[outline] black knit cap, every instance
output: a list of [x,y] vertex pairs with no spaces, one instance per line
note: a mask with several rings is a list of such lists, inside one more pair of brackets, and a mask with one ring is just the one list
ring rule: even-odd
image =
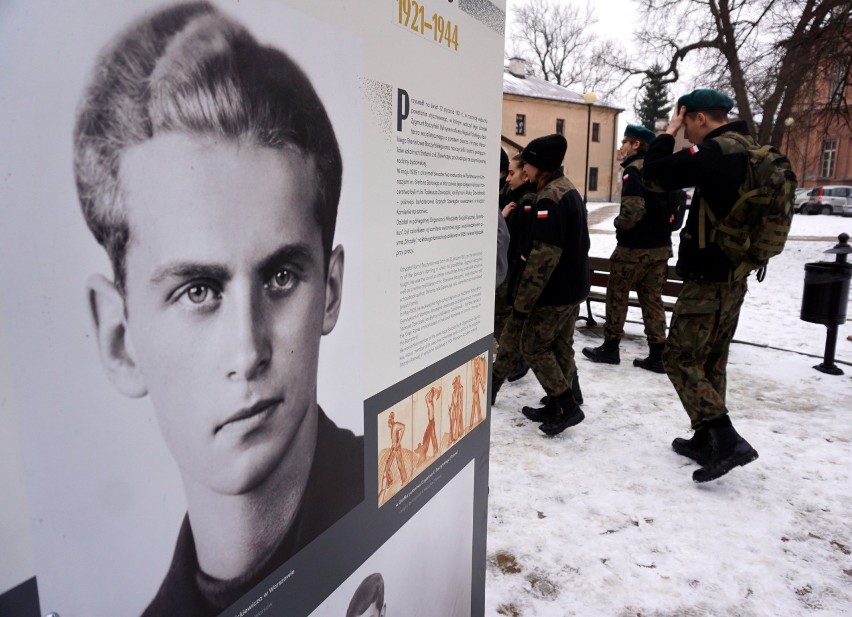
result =
[[562,135],[556,134],[552,134],[534,139],[522,150],[521,157],[523,161],[532,165],[543,171],[552,171],[560,167],[564,158],[567,148],[567,141]]
[[508,155],[505,150],[501,147],[500,156],[500,171],[508,171],[509,167],[509,159]]

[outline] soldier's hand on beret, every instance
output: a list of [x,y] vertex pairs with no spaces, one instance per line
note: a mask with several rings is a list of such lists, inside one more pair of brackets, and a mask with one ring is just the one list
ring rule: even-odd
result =
[[686,106],[682,106],[674,112],[666,130],[666,133],[675,137],[676,137],[683,124],[683,120],[686,113]]

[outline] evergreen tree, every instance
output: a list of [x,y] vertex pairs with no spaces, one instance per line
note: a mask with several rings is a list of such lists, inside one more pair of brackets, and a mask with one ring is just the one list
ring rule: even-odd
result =
[[655,121],[659,119],[668,119],[672,109],[667,86],[661,82],[660,74],[662,70],[658,64],[651,68],[648,80],[644,87],[642,97],[636,110],[640,123],[645,127],[653,131],[655,127]]

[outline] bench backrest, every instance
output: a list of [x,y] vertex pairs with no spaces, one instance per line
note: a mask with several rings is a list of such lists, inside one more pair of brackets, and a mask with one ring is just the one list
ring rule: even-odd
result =
[[[611,269],[611,263],[609,258],[595,257],[590,256],[589,260],[590,280],[591,286],[605,288],[608,286]],[[683,286],[683,282],[680,276],[677,274],[674,266],[669,265],[667,268],[667,280],[663,287],[662,294],[664,296],[675,298],[678,296]]]

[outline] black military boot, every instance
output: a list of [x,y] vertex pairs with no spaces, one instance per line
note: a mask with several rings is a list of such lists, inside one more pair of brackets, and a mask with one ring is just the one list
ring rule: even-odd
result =
[[708,429],[703,426],[695,430],[693,436],[689,439],[679,438],[675,438],[672,443],[672,448],[677,454],[688,457],[703,466],[709,462],[711,458],[711,449]]
[[577,405],[583,405],[584,399],[580,388],[578,372],[577,374],[576,370],[572,382],[572,391],[573,397]]
[[495,405],[497,394],[505,380],[505,378],[500,378],[495,376],[492,372],[492,386],[491,401],[491,405]]
[[557,417],[540,425],[539,429],[549,436],[554,436],[560,433],[569,427],[576,425],[583,421],[585,417],[583,412],[574,400],[572,392],[570,390],[553,398],[559,412]]
[[547,396],[543,407],[539,408],[524,406],[521,411],[524,416],[531,421],[539,423],[548,422],[556,419],[559,415],[559,410],[554,398]]
[[511,383],[520,379],[524,377],[530,369],[529,365],[526,362],[523,358],[521,358],[507,378],[507,381]]
[[[581,389],[580,389],[578,373],[575,372],[572,382],[572,392],[574,399],[578,405],[583,405],[584,401]],[[552,397],[545,395],[539,400],[544,406],[550,401]]]
[[603,344],[595,348],[583,348],[582,352],[584,356],[595,362],[601,363],[612,364],[616,365],[620,363],[620,357],[619,350],[620,340],[616,339],[606,339]]
[[714,419],[706,424],[709,437],[710,449],[710,457],[701,468],[693,472],[693,481],[697,483],[707,482],[721,477],[737,466],[743,466],[757,459],[759,454],[748,442],[739,435],[732,425],[729,417],[725,415]]
[[633,365],[644,369],[658,373],[665,373],[665,369],[662,360],[662,355],[664,347],[664,343],[649,343],[649,354],[647,358],[641,359],[637,358],[633,360]]

